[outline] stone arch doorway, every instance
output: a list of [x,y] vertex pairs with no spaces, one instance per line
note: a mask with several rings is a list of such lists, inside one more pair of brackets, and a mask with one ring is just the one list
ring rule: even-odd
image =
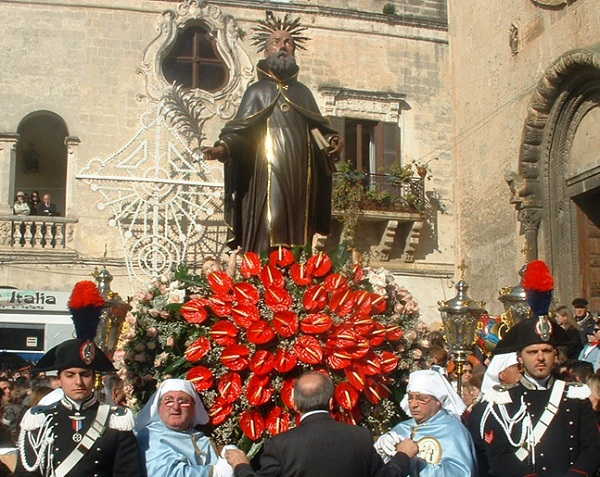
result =
[[592,309],[600,309],[600,222],[598,218],[600,207],[600,45],[592,48],[576,50],[565,53],[550,66],[540,81],[532,99],[524,128],[519,165],[519,175],[523,182],[519,190],[517,205],[521,227],[529,246],[528,259],[541,258],[548,262],[555,275],[555,299],[561,303],[567,303],[577,296],[584,296],[590,299]]
[[16,158],[14,182],[16,190],[21,190],[28,194],[36,189],[42,197],[46,192],[51,195],[52,203],[56,204],[60,215],[65,215],[67,179],[67,143],[68,132],[67,127],[63,119],[55,113],[48,111],[37,111],[26,116],[20,123],[17,130],[19,137],[16,149]]

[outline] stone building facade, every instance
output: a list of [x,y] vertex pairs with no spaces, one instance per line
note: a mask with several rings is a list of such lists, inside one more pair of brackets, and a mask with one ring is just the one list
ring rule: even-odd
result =
[[472,284],[472,295],[489,298],[495,287],[518,281],[516,273],[525,262],[524,249],[528,259],[539,258],[547,261],[555,276],[555,301],[569,305],[573,297],[584,296],[591,300],[591,309],[600,310],[600,136],[598,126],[600,114],[600,52],[599,48],[600,12],[596,1],[520,0],[508,3],[501,1],[477,2],[449,1],[451,68],[453,91],[453,124],[452,155],[456,165],[454,183],[457,225],[456,258],[463,257],[470,267],[466,276]]
[[[222,172],[219,165],[199,163],[198,147],[213,143],[223,123],[232,116],[260,55],[250,44],[251,27],[266,14],[299,16],[309,28],[307,50],[298,52],[300,79],[312,89],[322,112],[370,144],[361,166],[377,174],[383,154],[376,140],[381,131],[391,131],[393,145],[385,150],[385,160],[427,162],[433,179],[426,181],[427,214],[371,215],[368,226],[374,231],[371,266],[387,266],[415,294],[428,321],[437,319],[436,301],[453,295],[451,279],[455,271],[458,216],[455,207],[455,162],[453,158],[453,91],[447,4],[442,0],[396,1],[392,12],[377,1],[257,1],[67,0],[1,0],[0,43],[4,56],[0,76],[0,284],[26,290],[68,290],[97,267],[107,266],[115,278],[111,287],[129,296],[153,274],[165,273],[172,262],[200,263],[205,256],[223,253],[221,208]],[[212,46],[216,57],[198,59],[221,73],[219,82],[191,90],[174,87],[164,62],[185,50],[186,31],[195,27]],[[60,213],[58,217],[16,219],[10,213],[16,191],[50,193]],[[178,76],[177,65],[169,73]]]

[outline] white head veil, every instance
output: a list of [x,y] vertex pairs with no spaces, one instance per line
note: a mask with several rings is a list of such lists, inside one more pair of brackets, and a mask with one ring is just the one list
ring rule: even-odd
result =
[[198,425],[206,424],[210,421],[207,413],[192,383],[189,381],[181,379],[166,379],[159,387],[146,404],[137,417],[136,428],[137,432],[146,427],[152,422],[160,420],[159,407],[162,396],[171,391],[181,391],[193,398],[195,403],[194,416],[191,423],[191,427]]
[[509,367],[518,363],[517,355],[515,351],[509,353],[494,355],[491,360],[483,378],[481,389],[481,394],[484,395],[488,392],[493,389],[494,386],[501,384],[498,378],[499,373],[505,370]]
[[412,417],[408,402],[408,392],[415,392],[433,396],[442,403],[442,408],[455,417],[459,419],[465,410],[466,406],[449,381],[441,374],[432,370],[419,370],[411,373],[409,379],[407,391],[400,404],[403,410]]

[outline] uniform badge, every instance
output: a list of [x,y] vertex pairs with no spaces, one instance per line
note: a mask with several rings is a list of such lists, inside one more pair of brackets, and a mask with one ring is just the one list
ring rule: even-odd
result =
[[94,360],[96,351],[94,341],[88,340],[81,346],[80,351],[80,356],[83,361],[86,365],[91,365]]
[[419,449],[417,456],[422,460],[430,464],[437,464],[441,461],[442,455],[442,447],[440,441],[435,438],[431,437],[424,437],[417,441]]
[[486,444],[490,444],[493,442],[494,438],[494,431],[492,430],[488,431],[490,432],[485,432],[484,435],[484,440]]
[[73,430],[72,440],[77,443],[81,441],[83,437],[80,432],[83,427],[83,422],[86,418],[84,416],[77,415],[73,416],[69,416],[72,422],[72,426]]
[[552,334],[552,326],[547,316],[539,316],[536,325],[535,330],[536,332],[544,342],[548,342]]

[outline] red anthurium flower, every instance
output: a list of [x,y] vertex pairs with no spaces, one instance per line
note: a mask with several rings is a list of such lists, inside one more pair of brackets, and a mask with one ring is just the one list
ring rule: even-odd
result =
[[366,398],[373,404],[377,404],[383,399],[391,395],[391,391],[381,380],[377,380],[370,377],[368,377],[363,392]]
[[238,332],[238,328],[234,324],[229,321],[225,320],[221,320],[214,324],[209,332],[211,339],[221,346],[227,346],[235,343]]
[[235,299],[238,303],[245,303],[254,304],[258,303],[260,298],[260,294],[257,288],[253,284],[245,282],[242,282],[234,284],[233,288]]
[[260,317],[260,313],[256,305],[248,303],[241,303],[243,304],[238,304],[233,307],[231,315],[234,321],[240,326],[244,328],[249,328],[251,324],[257,321]]
[[207,276],[207,280],[210,287],[215,294],[220,295],[224,295],[230,292],[233,287],[233,279],[227,272],[223,271],[214,271]]
[[317,277],[321,277],[326,275],[330,271],[332,267],[332,263],[330,258],[325,253],[321,252],[316,255],[310,257],[307,261],[307,269],[311,275]]
[[217,387],[220,395],[226,402],[231,403],[235,402],[241,395],[242,391],[242,382],[241,378],[239,374],[234,372],[228,372],[221,377],[218,382]]
[[359,336],[357,339],[356,345],[352,347],[347,348],[347,350],[355,360],[360,359],[366,355],[371,350],[371,346],[370,342],[366,338]]
[[299,360],[308,364],[316,364],[323,361],[323,350],[319,341],[315,337],[303,335],[305,336],[300,336],[294,345],[294,351]]
[[376,347],[381,345],[385,340],[387,330],[381,323],[374,321],[374,325],[371,331],[369,332],[368,337],[372,347]]
[[270,373],[273,369],[275,364],[275,358],[273,354],[269,351],[265,350],[257,350],[251,359],[249,366],[252,372],[253,372],[257,375],[262,375]]
[[397,341],[401,339],[403,335],[403,330],[397,325],[392,325],[387,327],[386,332],[386,338],[390,341]]
[[259,440],[263,433],[265,429],[265,425],[264,420],[260,412],[257,410],[250,409],[243,412],[240,417],[240,426],[244,434],[253,441]]
[[294,407],[292,396],[293,396],[293,389],[295,382],[295,378],[289,378],[284,381],[280,392],[280,396],[283,402],[289,409],[293,409]]
[[207,316],[207,312],[205,308],[206,300],[202,299],[195,299],[187,302],[183,305],[181,309],[181,313],[185,320],[191,323],[196,324],[201,324],[206,320]]
[[265,302],[268,307],[275,312],[280,311],[289,310],[293,302],[292,298],[288,291],[284,288],[279,288],[271,286],[265,289]]
[[360,393],[351,385],[347,382],[341,382],[336,385],[334,393],[335,401],[344,409],[349,410],[353,408],[357,405],[359,399]]
[[332,293],[341,291],[346,290],[349,286],[347,280],[345,276],[339,273],[335,273],[326,277],[323,283],[327,291]]
[[189,345],[185,352],[185,356],[187,361],[194,363],[200,360],[207,354],[210,349],[210,340],[206,337],[200,337]]
[[321,313],[319,314],[310,314],[305,317],[300,324],[300,328],[304,333],[311,334],[320,334],[324,333],[330,329],[333,325],[333,321],[331,317],[326,314]]
[[385,374],[389,374],[396,370],[398,366],[399,360],[397,356],[392,353],[388,351],[382,351],[380,355],[380,361],[382,369]]
[[353,315],[351,322],[354,329],[362,336],[368,336],[369,332],[375,327],[375,322],[370,316],[366,315]]
[[231,298],[224,295],[214,295],[209,298],[209,303],[214,313],[219,317],[226,317],[231,315],[232,307]]
[[243,255],[241,266],[240,264],[240,272],[244,278],[249,278],[258,275],[261,269],[261,263],[259,255],[253,252],[248,252]]
[[192,383],[198,392],[202,392],[212,387],[214,382],[211,370],[203,366],[195,366],[188,371],[186,378],[188,380]]
[[280,246],[278,249],[270,253],[269,257],[269,261],[270,265],[274,266],[278,266],[284,268],[290,265],[294,262],[294,254],[288,249],[284,248]]
[[341,349],[353,347],[357,344],[358,338],[359,335],[353,330],[344,325],[343,327],[338,327],[332,335],[328,338],[327,343],[327,347],[331,349]]
[[312,275],[309,274],[307,269],[305,265],[300,263],[294,263],[290,269],[290,275],[295,284],[299,286],[306,286],[312,283],[313,280]]
[[281,271],[277,268],[270,265],[266,265],[260,273],[260,278],[262,282],[266,288],[283,288],[285,285],[285,279]]
[[385,312],[387,307],[387,300],[385,296],[374,293],[371,293],[371,309],[370,313],[373,315],[377,314],[381,314]]
[[270,381],[270,377],[265,375],[255,375],[250,379],[247,387],[246,394],[249,403],[253,406],[259,406],[269,401],[273,393],[273,389],[269,387]]
[[344,369],[345,374],[348,382],[357,390],[361,391],[365,388],[366,379],[364,371],[358,366],[352,363],[352,365]]
[[332,297],[329,304],[331,310],[336,314],[342,317],[346,316],[352,312],[354,308],[355,302],[355,293],[349,289],[339,291],[335,292]]
[[273,318],[271,322],[276,331],[284,338],[288,338],[296,334],[298,330],[298,319],[297,315],[293,312],[288,310],[275,312]]
[[251,351],[245,345],[237,344],[232,344],[225,347],[222,352],[220,360],[226,367],[234,371],[240,371],[244,369],[248,366],[248,357]]
[[328,295],[326,290],[323,285],[314,285],[309,287],[306,291],[303,298],[303,304],[306,309],[310,312],[319,312],[323,310],[327,304],[328,300]]
[[280,406],[276,406],[271,409],[267,415],[266,420],[266,425],[268,430],[271,435],[276,435],[283,432],[289,430],[290,426],[290,417],[288,413],[283,410]]
[[380,375],[382,372],[382,367],[379,358],[373,351],[369,351],[364,357],[359,360],[356,364],[361,366],[361,368],[367,376]]
[[247,331],[247,338],[251,343],[258,344],[263,344],[267,343],[272,340],[275,336],[275,332],[268,322],[261,320],[257,320],[250,325]]
[[356,304],[355,312],[362,314],[370,314],[372,305],[371,295],[372,294],[365,290],[359,290],[355,292],[355,306]]
[[337,416],[339,421],[347,423],[353,425],[357,425],[360,421],[360,413],[359,406],[358,406],[350,410],[341,409]]
[[355,263],[352,268],[353,272],[353,282],[358,283],[362,281],[364,277],[363,272],[362,266],[358,263]]
[[352,363],[352,358],[348,352],[344,350],[336,350],[331,354],[327,356],[326,361],[328,365],[331,369],[337,370],[344,369]]
[[292,370],[296,366],[297,362],[297,357],[292,353],[281,348],[277,350],[275,356],[274,367],[279,373],[283,374],[288,372]]
[[209,415],[213,424],[214,425],[218,425],[223,423],[231,413],[233,409],[233,405],[222,397],[217,397],[213,403],[212,407],[210,408]]

